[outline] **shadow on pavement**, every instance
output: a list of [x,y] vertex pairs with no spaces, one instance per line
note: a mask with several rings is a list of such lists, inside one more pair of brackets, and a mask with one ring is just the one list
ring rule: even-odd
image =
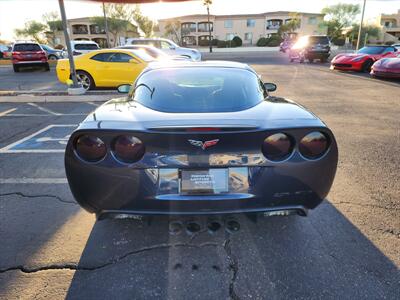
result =
[[394,299],[398,293],[398,282],[399,274],[396,267],[383,253],[331,204],[326,201],[307,218],[295,217],[273,217],[261,219],[255,224],[244,216],[237,216],[242,228],[236,233],[228,233],[222,228],[212,235],[204,229],[206,220],[199,219],[202,229],[199,233],[191,236],[184,232],[174,235],[168,233],[168,218],[156,218],[149,224],[132,220],[105,220],[96,222],[91,233],[68,291],[67,299],[111,298],[126,299],[162,298],[181,299],[194,299],[253,298],[257,299],[298,298],[381,298]]

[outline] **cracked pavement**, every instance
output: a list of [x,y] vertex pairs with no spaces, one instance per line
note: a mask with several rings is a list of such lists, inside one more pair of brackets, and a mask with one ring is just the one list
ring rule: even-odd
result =
[[[65,179],[63,153],[0,153],[0,299],[155,299],[389,299],[400,299],[400,155],[400,106],[398,100],[400,84],[390,81],[372,80],[361,74],[345,74],[329,71],[325,64],[289,64],[283,54],[248,54],[229,58],[250,63],[266,80],[279,84],[276,94],[296,100],[320,116],[332,129],[338,139],[340,158],[336,179],[328,198],[306,218],[292,216],[261,218],[256,223],[244,216],[235,216],[240,224],[240,231],[230,234],[222,228],[212,234],[205,229],[206,217],[196,218],[203,230],[191,235],[184,230],[176,234],[169,234],[169,217],[155,217],[150,222],[131,219],[109,219],[98,221],[79,207],[73,198],[66,183],[59,179]],[[15,108],[17,116],[0,116],[0,149],[51,124],[78,124],[84,117],[72,114],[87,113],[96,107],[87,103],[40,103],[45,108],[60,114],[44,116],[42,111],[23,103],[0,103],[0,112]],[[214,54],[215,59],[227,59],[221,54]],[[27,179],[47,179],[39,182]],[[180,218],[185,223],[191,218]]]

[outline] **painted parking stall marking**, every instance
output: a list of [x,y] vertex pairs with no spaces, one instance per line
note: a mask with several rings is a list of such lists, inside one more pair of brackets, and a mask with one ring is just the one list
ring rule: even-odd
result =
[[11,109],[1,112],[0,113],[0,117],[5,116],[15,111],[17,108],[11,108]]
[[0,154],[3,153],[63,153],[64,151],[70,135],[73,130],[78,126],[74,124],[53,124],[47,126],[44,128],[11,144],[10,144],[5,147],[0,149]]

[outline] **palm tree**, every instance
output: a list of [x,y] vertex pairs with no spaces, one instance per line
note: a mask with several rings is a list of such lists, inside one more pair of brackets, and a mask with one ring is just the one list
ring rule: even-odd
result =
[[212,51],[212,38],[210,22],[210,15],[209,8],[211,4],[212,6],[212,0],[203,0],[203,5],[207,7],[208,21],[209,38],[209,48],[210,54]]

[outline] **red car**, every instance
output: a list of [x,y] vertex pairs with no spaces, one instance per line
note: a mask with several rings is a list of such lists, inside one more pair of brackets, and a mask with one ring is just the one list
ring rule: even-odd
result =
[[391,46],[378,45],[376,46],[367,46],[362,48],[355,53],[347,53],[339,54],[334,57],[331,62],[331,69],[356,71],[369,72],[374,62],[384,57],[395,57],[397,50],[395,47]]
[[18,42],[13,45],[12,54],[12,61],[14,72],[19,72],[20,67],[29,66],[39,66],[44,67],[46,71],[50,71],[48,60],[46,53],[38,43],[32,42]]
[[398,54],[397,57],[389,58],[384,58],[379,60],[372,65],[370,74],[375,77],[392,78],[396,78],[400,79],[400,54]]

